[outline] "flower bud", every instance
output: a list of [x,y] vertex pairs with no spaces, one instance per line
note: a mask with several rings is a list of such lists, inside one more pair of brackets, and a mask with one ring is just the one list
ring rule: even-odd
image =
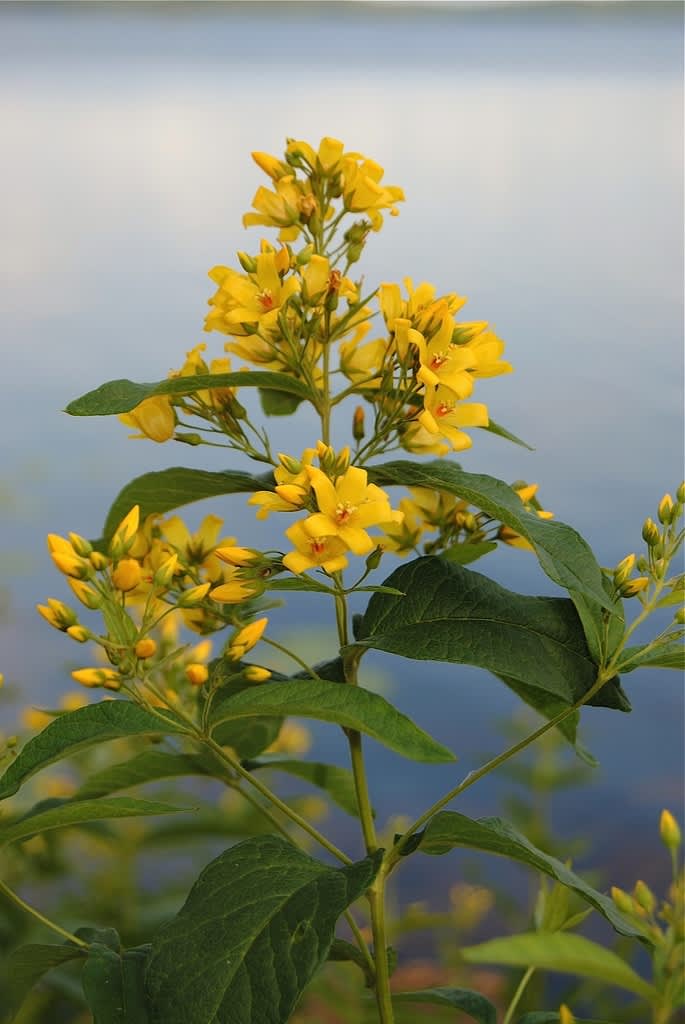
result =
[[238,259],[242,268],[247,274],[255,273],[257,269],[257,260],[244,251],[238,251],[237,254]]
[[85,668],[72,671],[71,675],[75,681],[88,688],[94,688],[103,686],[109,689],[118,690],[121,685],[121,677],[119,673],[113,669],[101,668]]
[[260,552],[255,550],[237,546],[228,546],[215,549],[214,554],[221,560],[231,565],[239,567],[244,567],[254,564],[260,560],[262,556]]
[[90,631],[87,628],[80,624],[76,624],[69,627],[66,631],[69,636],[77,642],[84,643],[91,639],[92,635]]
[[200,687],[206,682],[209,676],[209,672],[206,665],[198,663],[191,663],[186,666],[185,673],[187,679],[193,686]]
[[264,617],[249,624],[238,631],[232,638],[229,643],[227,654],[230,659],[237,661],[241,659],[248,651],[254,647],[261,638],[268,623],[268,618]]
[[663,558],[657,558],[654,562],[653,569],[653,573],[656,579],[663,579],[666,573],[668,566],[667,561]]
[[257,666],[249,666],[243,670],[243,676],[248,682],[260,683],[269,679],[272,673],[267,669]]
[[353,415],[352,434],[355,441],[362,441],[365,435],[365,414],[363,406],[357,406]]
[[642,528],[642,536],[647,545],[651,547],[657,544],[660,538],[660,534],[658,528],[651,518],[648,517],[645,521]]
[[47,606],[43,605],[37,605],[36,607],[39,613],[47,622],[55,628],[61,631],[65,631],[77,622],[77,618],[76,613],[62,602],[53,598],[49,598]]
[[107,568],[109,564],[109,559],[104,553],[97,551],[92,551],[89,556],[89,560],[93,568],[97,571],[101,571]]
[[275,486],[275,492],[284,500],[297,507],[302,507],[306,494],[303,488],[293,484],[284,484]]
[[175,552],[159,566],[154,575],[153,580],[155,586],[163,588],[168,588],[171,583],[178,568],[178,556]]
[[665,525],[669,525],[672,519],[674,506],[671,495],[667,493],[663,497],[658,507],[658,517],[660,522]]
[[77,554],[83,557],[88,557],[93,549],[89,541],[78,534],[71,532],[69,534],[69,539],[74,550]]
[[674,617],[674,621],[679,625],[685,624],[685,607],[681,607],[676,610]]
[[611,897],[618,910],[627,915],[632,915],[633,911],[633,903],[629,894],[618,887],[614,886],[611,889]]
[[649,563],[647,559],[644,555],[640,555],[637,560],[636,565],[638,571],[643,574],[649,570]]
[[121,559],[111,574],[112,582],[115,588],[123,592],[127,592],[132,590],[139,585],[142,575],[141,568],[138,562],[133,559]]
[[575,1017],[566,1005],[562,1004],[559,1009],[559,1024],[575,1024]]
[[633,891],[634,897],[638,903],[648,914],[652,914],[656,905],[656,901],[654,895],[644,881],[638,880]]
[[177,605],[182,608],[192,607],[202,602],[209,592],[212,584],[208,582],[190,588],[179,595],[177,601]]
[[81,580],[72,578],[68,578],[68,582],[70,587],[77,598],[83,605],[91,610],[94,610],[100,607],[102,603],[102,598],[100,594],[90,586]]
[[314,254],[314,248],[312,244],[309,244],[299,252],[296,257],[296,265],[299,267],[305,266],[310,262],[312,257]]
[[121,557],[131,546],[139,529],[140,515],[140,510],[138,505],[134,505],[122,520],[114,532],[111,542],[110,549],[117,548],[117,557]]
[[63,551],[55,550],[50,553],[53,561],[59,570],[67,576],[77,579],[86,579],[92,577],[93,570],[89,562],[74,554],[71,555]]
[[685,480],[679,486],[676,492],[676,497],[678,502],[685,505]]
[[625,582],[619,589],[622,597],[626,598],[630,598],[635,596],[649,586],[649,577],[642,576]]
[[632,572],[636,562],[636,558],[635,554],[629,554],[619,562],[614,570],[613,577],[615,586],[620,587],[628,578]]
[[135,643],[134,652],[137,658],[142,659],[146,659],[153,656],[157,650],[157,644],[152,637],[143,637]]
[[293,475],[299,474],[303,470],[303,465],[301,461],[289,455],[283,453],[279,453],[278,458],[281,465],[287,472]]
[[661,812],[660,823],[660,837],[665,846],[670,849],[677,850],[681,843],[681,831],[676,820],[669,810],[665,809]]
[[183,443],[185,443],[191,446],[198,446],[204,443],[204,441],[200,434],[187,432],[183,433],[177,431],[174,436],[174,440]]
[[382,546],[378,545],[368,556],[365,563],[367,571],[371,571],[377,568],[381,561],[384,552]]

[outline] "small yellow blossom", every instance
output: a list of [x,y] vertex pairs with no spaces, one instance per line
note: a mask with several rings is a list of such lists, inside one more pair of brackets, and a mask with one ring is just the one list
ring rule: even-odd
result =
[[304,754],[309,750],[312,740],[311,734],[305,726],[296,721],[288,719],[283,724],[276,740],[267,748],[266,753],[286,753],[294,756]]
[[92,635],[90,631],[80,624],[76,624],[67,628],[66,633],[77,642],[84,643],[91,639]]
[[[267,334],[276,326],[281,308],[300,287],[296,276],[283,277],[289,266],[289,257],[285,249],[280,254],[272,250],[260,253],[256,258],[256,269],[254,274],[242,275],[228,267],[218,266],[209,271],[210,278],[218,285],[218,290],[209,301],[212,308],[206,319],[205,330],[216,330],[228,335],[245,336],[252,332],[253,327]],[[228,344],[227,349],[245,358],[246,348]]]
[[424,397],[424,408],[418,419],[420,424],[431,434],[444,436],[450,443],[453,449],[459,451],[471,447],[473,439],[460,428],[465,427],[486,427],[489,422],[487,406],[481,403],[459,403],[450,389],[441,385],[434,389],[428,389]]
[[257,580],[244,576],[238,568],[229,567],[222,584],[210,591],[210,598],[219,603],[238,604],[250,599],[258,594],[262,588]]
[[201,603],[208,594],[212,585],[210,581],[206,583],[194,586],[184,591],[178,595],[177,602],[178,606],[182,608],[188,608]]
[[319,511],[303,521],[303,528],[312,537],[339,537],[355,555],[365,555],[374,548],[374,542],[366,531],[368,527],[384,523],[401,521],[402,513],[391,509],[387,494],[374,484],[368,484],[366,470],[351,466],[334,483],[325,473],[311,466],[308,471],[316,497]]
[[70,587],[77,598],[83,605],[91,610],[99,608],[102,603],[102,597],[90,586],[81,580],[79,580],[69,577],[67,581]]
[[449,315],[431,339],[427,341],[421,333],[415,330],[408,330],[408,340],[417,346],[420,364],[417,376],[418,380],[429,388],[441,385],[447,388],[459,399],[468,398],[473,389],[473,378],[469,370],[475,360],[469,348],[452,344],[453,320]]
[[231,545],[235,538],[219,538],[223,522],[222,518],[210,514],[203,519],[197,531],[191,533],[181,518],[177,516],[170,517],[161,524],[161,533],[164,540],[176,550],[180,561],[184,566],[205,566],[208,559],[215,551],[218,545]]
[[342,168],[343,176],[343,200],[345,209],[351,212],[362,212],[367,215],[374,231],[379,231],[383,223],[381,211],[388,208],[393,216],[398,213],[396,204],[405,199],[403,190],[397,186],[384,186],[380,184],[384,171],[382,167],[374,161],[363,157],[360,163],[351,155],[343,160]]
[[292,572],[298,575],[308,570],[320,567],[330,574],[345,568],[348,563],[346,555],[347,547],[344,541],[338,536],[312,534],[305,529],[302,522],[297,522],[286,529],[285,534],[297,550],[284,555],[283,565]]
[[130,510],[117,527],[113,534],[110,546],[112,551],[116,551],[118,557],[129,550],[135,539],[140,526],[140,510],[139,505],[135,505]]
[[262,557],[260,552],[256,550],[233,545],[221,547],[216,549],[215,554],[219,559],[231,565],[238,567],[243,567],[252,565],[259,561]]
[[302,228],[302,224],[307,222],[317,207],[316,200],[308,183],[297,180],[294,174],[289,173],[273,180],[274,187],[272,191],[260,185],[251,201],[255,212],[250,211],[243,215],[243,223],[245,227],[260,225],[280,227],[279,238],[282,242],[292,241],[298,237]]
[[37,605],[36,607],[39,613],[47,622],[55,628],[61,631],[65,631],[77,622],[77,615],[66,605],[57,599],[49,598],[47,606],[43,605]]
[[122,423],[141,432],[131,436],[137,439],[149,439],[159,443],[165,442],[173,436],[176,425],[176,417],[169,395],[157,395],[146,399],[127,413],[120,414],[118,418]]
[[93,572],[90,562],[74,554],[69,554],[61,550],[54,550],[50,553],[54,563],[61,572],[67,576],[81,580],[92,577]]

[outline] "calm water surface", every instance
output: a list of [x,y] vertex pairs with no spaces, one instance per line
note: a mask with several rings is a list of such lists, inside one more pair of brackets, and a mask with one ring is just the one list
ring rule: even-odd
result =
[[[47,531],[97,535],[107,506],[122,484],[144,470],[179,464],[219,468],[235,463],[218,454],[130,441],[116,419],[72,420],[59,412],[72,397],[112,377],[158,380],[201,339],[218,356],[222,339],[201,332],[209,285],[204,270],[259,242],[239,226],[260,178],[248,151],[278,151],[286,135],[314,140],[329,133],[379,160],[407,193],[407,204],[368,248],[364,271],[371,282],[413,277],[468,296],[467,318],[491,320],[506,341],[516,374],[485,383],[480,391],[495,418],[537,446],[532,454],[485,435],[461,459],[466,469],[540,482],[543,503],[586,535],[604,564],[612,564],[638,544],[640,523],[682,474],[682,8],[677,4],[396,9],[273,5],[5,6],[0,11],[0,116],[3,124],[1,293],[3,381],[0,493],[1,669],[26,701],[50,705],[68,684],[65,667],[79,653],[36,620],[34,602],[64,592],[44,548]],[[655,828],[660,808],[682,805],[682,682],[669,674],[642,672],[627,679],[634,714],[586,713],[585,742],[602,760],[591,795],[564,793],[557,813],[561,830],[598,836],[593,865],[611,865],[614,882],[630,883],[647,851],[656,855]],[[408,663],[375,656],[368,661],[398,705],[460,754],[460,776],[503,744],[494,718],[510,718],[515,702],[497,681],[474,669]],[[369,744],[380,819],[400,809],[415,813],[454,781],[454,768],[415,766]],[[527,554],[506,550],[482,565],[497,579],[527,593],[555,593]],[[329,621],[319,603],[302,599],[271,619],[282,637],[307,610],[310,648],[324,651]],[[461,806],[466,813],[496,813],[502,789],[495,780],[468,792]],[[298,452],[318,431],[305,412],[279,431],[279,447]],[[256,539],[254,520],[239,497],[220,506],[232,533]],[[316,730],[317,756],[344,755],[333,729]],[[7,704],[2,716],[9,726],[17,711]],[[265,548],[279,535],[262,529]]]

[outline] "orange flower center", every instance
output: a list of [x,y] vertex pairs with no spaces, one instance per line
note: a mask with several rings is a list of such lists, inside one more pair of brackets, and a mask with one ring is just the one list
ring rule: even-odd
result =
[[326,547],[326,538],[322,537],[318,537],[310,540],[310,545],[313,555],[318,557],[324,554]]
[[341,525],[347,524],[357,510],[357,506],[353,505],[348,502],[341,502],[336,506],[335,513],[335,520]]
[[436,407],[435,412],[435,416],[441,418],[447,415],[453,411],[454,407],[453,403],[448,403],[443,401]]
[[274,308],[274,299],[270,289],[265,288],[262,292],[257,295],[257,300],[265,312],[267,312]]
[[437,370],[449,361],[449,355],[444,351],[439,351],[433,355],[430,365],[431,370]]

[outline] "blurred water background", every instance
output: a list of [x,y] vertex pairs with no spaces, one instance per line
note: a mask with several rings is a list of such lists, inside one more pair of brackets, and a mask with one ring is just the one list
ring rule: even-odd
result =
[[[151,469],[190,464],[214,469],[239,464],[220,453],[130,440],[116,419],[72,420],[60,411],[70,399],[110,378],[161,379],[200,340],[221,355],[222,337],[201,333],[206,300],[212,289],[205,270],[259,244],[260,231],[243,232],[239,221],[262,177],[248,157],[252,149],[278,152],[286,135],[313,141],[330,134],[383,163],[387,181],[404,186],[408,201],[368,247],[363,268],[368,280],[428,280],[470,298],[462,317],[494,322],[517,372],[482,385],[478,394],[495,418],[537,447],[532,454],[483,433],[460,461],[469,470],[540,482],[543,505],[580,530],[607,566],[638,546],[641,522],[682,475],[682,6],[678,4],[279,4],[4,4],[0,10],[1,207],[2,425],[0,432],[0,668],[19,700],[0,707],[0,722],[9,730],[24,703],[53,706],[83,654],[36,617],[34,603],[67,593],[47,557],[46,532],[98,534],[110,501],[129,478]],[[563,793],[552,816],[562,835],[593,835],[592,864],[625,886],[641,875],[658,883],[665,875],[655,830],[661,806],[682,809],[683,682],[672,673],[645,670],[626,679],[633,715],[592,709],[584,714],[584,741],[602,761],[590,788]],[[404,710],[459,754],[458,777],[504,745],[500,726],[515,714],[515,700],[501,684],[476,669],[406,662],[375,654],[367,659],[375,681]],[[413,816],[455,781],[455,767],[417,766],[369,743],[374,800],[381,820],[402,809]],[[329,608],[305,594],[272,616],[274,637],[291,637],[306,614],[308,650],[325,656],[333,642]],[[531,555],[507,549],[475,567],[528,594],[556,592]],[[282,522],[258,526],[240,495],[189,513],[191,523],[210,510],[223,515],[241,542],[277,543]],[[279,449],[298,452],[318,434],[313,418],[303,411],[292,422],[273,421]],[[468,791],[458,809],[471,814],[498,813],[503,785],[494,777]],[[444,857],[407,873],[414,895],[429,895],[455,871]],[[323,760],[345,755],[333,727],[315,729],[315,755]],[[344,841],[349,824],[335,819],[332,829]],[[348,422],[340,422],[337,443],[348,441]]]

